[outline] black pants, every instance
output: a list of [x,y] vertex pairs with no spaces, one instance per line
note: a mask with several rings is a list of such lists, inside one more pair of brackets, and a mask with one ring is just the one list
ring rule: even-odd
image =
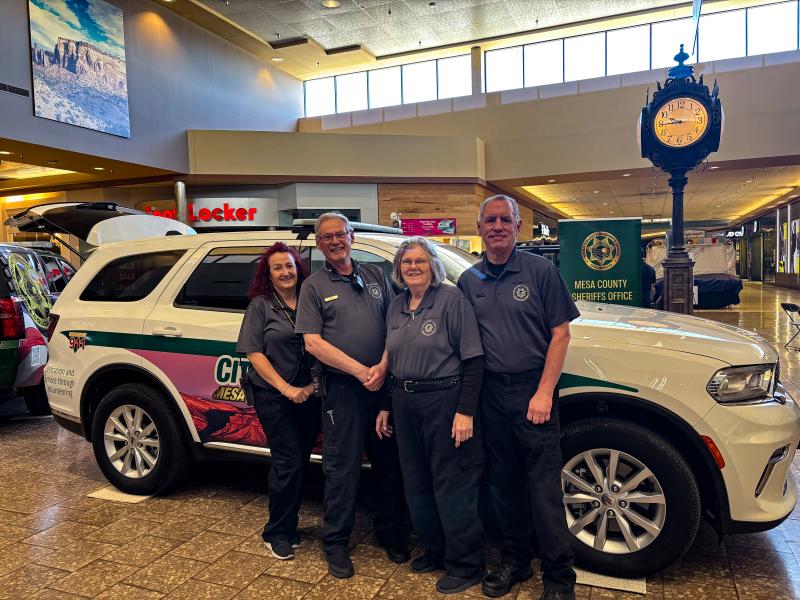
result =
[[400,388],[394,390],[392,404],[406,497],[414,529],[430,553],[444,557],[446,574],[468,578],[484,568],[483,531],[478,511],[479,478],[484,459],[480,429],[476,419],[473,437],[456,448],[451,433],[460,391],[460,385],[447,390],[409,393]]
[[486,471],[489,499],[502,540],[503,561],[519,567],[530,563],[532,556],[532,529],[534,524],[542,565],[544,584],[559,591],[571,591],[575,582],[575,574],[572,568],[574,555],[570,545],[571,535],[567,528],[560,477],[562,462],[560,447],[558,413],[558,391],[554,395],[550,421],[536,426],[526,419],[528,404],[538,386],[540,374],[536,373],[523,383],[511,384],[490,376],[484,377],[481,395],[481,414],[486,453]]
[[297,534],[298,517],[304,473],[320,429],[320,399],[311,396],[306,402],[299,404],[293,402],[274,391],[254,387],[255,407],[272,455],[271,466],[268,477],[269,518],[262,535],[264,540],[270,541],[273,536],[293,536]]
[[405,523],[407,510],[403,498],[403,485],[399,464],[396,441],[393,437],[379,440],[375,432],[375,419],[379,411],[382,392],[370,392],[356,379],[348,375],[329,374],[322,412],[323,448],[323,472],[325,476],[324,503],[323,547],[327,555],[347,547],[354,524],[362,460],[365,450],[380,490],[380,498],[374,522],[375,534],[379,541],[399,537],[408,538]]

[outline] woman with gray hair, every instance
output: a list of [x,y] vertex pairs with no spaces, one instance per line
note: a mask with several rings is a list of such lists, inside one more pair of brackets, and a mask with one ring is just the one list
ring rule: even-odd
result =
[[474,416],[477,410],[483,367],[479,329],[472,307],[457,287],[443,284],[446,272],[433,243],[417,236],[403,242],[395,254],[393,278],[404,291],[394,298],[387,311],[387,347],[390,372],[393,376],[391,410],[382,410],[376,420],[376,433],[382,438],[393,434],[389,419],[391,413],[395,424],[406,498],[414,527],[426,548],[425,553],[411,562],[411,571],[422,573],[444,568],[445,573],[437,582],[436,589],[442,593],[458,593],[481,581],[484,575],[483,532],[478,513],[478,479],[483,462],[482,443]]

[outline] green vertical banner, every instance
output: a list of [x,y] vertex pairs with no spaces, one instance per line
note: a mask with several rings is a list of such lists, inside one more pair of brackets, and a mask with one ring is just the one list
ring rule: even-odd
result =
[[559,220],[560,270],[574,300],[579,300],[641,306],[641,218],[621,218],[617,219],[581,219]]

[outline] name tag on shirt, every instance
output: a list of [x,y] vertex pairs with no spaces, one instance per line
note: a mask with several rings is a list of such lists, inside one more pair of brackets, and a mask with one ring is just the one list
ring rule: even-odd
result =
[[339,296],[337,295],[334,295],[324,298],[324,302],[329,302],[338,299]]

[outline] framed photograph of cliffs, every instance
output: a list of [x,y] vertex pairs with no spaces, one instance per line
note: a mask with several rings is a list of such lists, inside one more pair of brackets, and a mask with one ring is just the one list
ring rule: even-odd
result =
[[28,0],[30,22],[34,115],[41,117],[123,137],[130,137],[130,129],[122,10],[102,0]]

